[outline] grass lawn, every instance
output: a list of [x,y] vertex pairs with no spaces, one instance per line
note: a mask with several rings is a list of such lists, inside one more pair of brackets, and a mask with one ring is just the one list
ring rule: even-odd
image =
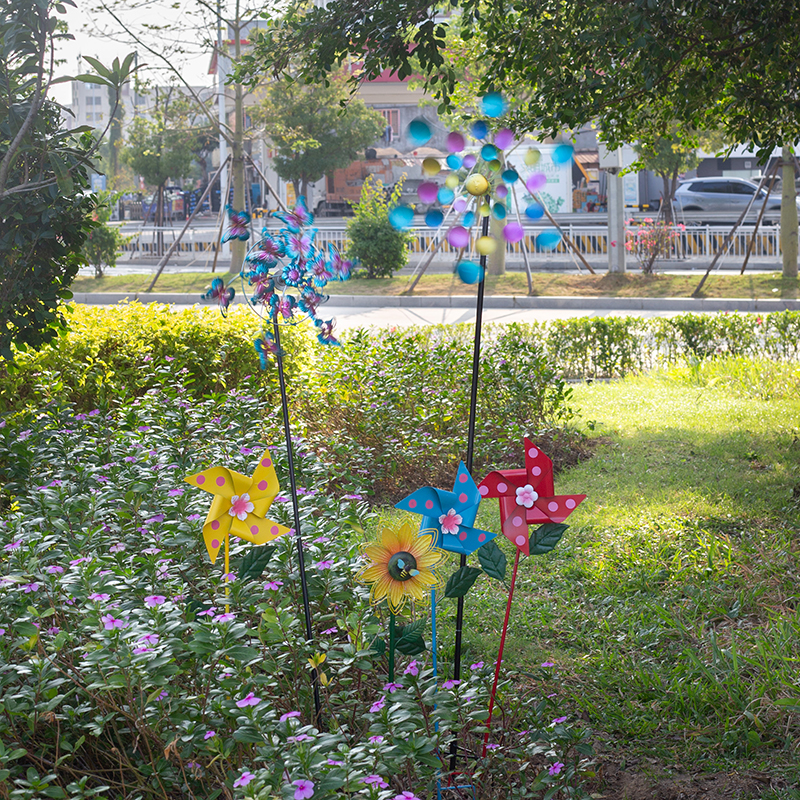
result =
[[[571,527],[551,555],[522,559],[506,651],[507,662],[560,698],[595,730],[601,767],[598,798],[797,798],[787,788],[800,782],[800,591],[800,401],[795,392],[765,400],[752,396],[760,387],[708,377],[697,383],[690,371],[673,370],[671,374],[575,387],[584,429],[599,440],[595,456],[556,477],[557,493],[585,493],[589,497],[570,518]],[[466,598],[466,665],[495,654],[505,608],[504,588],[483,578]],[[482,505],[478,526],[500,530],[495,503]],[[453,600],[443,603],[444,645],[452,644]],[[510,564],[514,549],[500,536]],[[547,660],[557,664],[553,669],[538,666]],[[445,650],[440,665],[453,656]]]
[[[634,273],[625,274],[583,275],[535,273],[533,277],[533,294],[540,296],[680,297],[690,297],[699,282],[701,275],[645,275]],[[713,274],[704,286],[701,297],[735,298],[798,298],[798,279],[784,279],[779,272],[740,275]],[[395,296],[405,294],[409,281],[407,277],[396,277],[389,279],[352,279],[344,283],[328,284],[327,290],[330,294]],[[103,278],[79,277],[72,284],[72,292],[144,292],[153,277],[149,275],[111,275]],[[214,277],[230,278],[226,274],[199,273],[169,273],[161,275],[155,291],[198,294],[206,290]],[[414,295],[462,295],[475,293],[476,288],[462,283],[451,274],[425,275],[414,290]],[[528,295],[525,273],[508,273],[504,276],[487,278],[487,294],[492,295]]]

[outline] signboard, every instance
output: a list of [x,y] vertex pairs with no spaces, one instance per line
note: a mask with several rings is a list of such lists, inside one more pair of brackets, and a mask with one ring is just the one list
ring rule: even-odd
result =
[[[517,201],[521,212],[532,202],[532,197],[525,187],[525,183],[529,176],[535,173],[543,173],[547,180],[546,186],[538,195],[544,205],[551,214],[572,212],[572,164],[557,165],[552,161],[552,154],[558,144],[543,144],[529,140],[523,142],[511,153],[506,156],[507,165],[511,166],[520,174],[521,180],[515,185]],[[541,155],[539,162],[532,166],[526,165],[524,160],[526,152],[532,148],[538,150]],[[514,192],[508,197],[512,208]]]
[[625,207],[639,207],[639,178],[638,173],[628,173],[623,176],[623,202]]
[[107,176],[105,175],[91,174],[91,191],[95,193],[106,190],[107,182]]

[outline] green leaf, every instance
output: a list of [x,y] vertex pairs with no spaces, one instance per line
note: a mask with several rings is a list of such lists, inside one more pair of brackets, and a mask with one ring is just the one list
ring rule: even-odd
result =
[[32,623],[26,622],[17,622],[14,627],[14,632],[19,635],[25,637],[30,637],[38,634],[38,629]]
[[445,590],[445,597],[452,598],[456,598],[464,596],[476,581],[482,570],[478,568],[467,566],[460,568],[450,576],[447,582]]
[[800,698],[780,698],[774,701],[777,706],[784,708],[793,712],[800,712]]
[[495,540],[491,540],[478,549],[477,553],[481,566],[486,574],[490,577],[502,581],[505,579],[507,564],[507,558],[498,545]]
[[238,575],[239,580],[258,580],[262,575],[269,561],[275,550],[275,546],[262,546],[260,547],[254,547],[247,551],[242,560]]
[[48,157],[49,161],[53,169],[58,187],[61,193],[66,195],[71,194],[74,190],[74,183],[64,162],[60,156],[53,152],[49,152]]
[[386,644],[384,640],[380,637],[376,637],[370,645],[369,649],[376,654],[381,657],[386,651]]
[[543,554],[551,551],[558,543],[569,526],[565,524],[545,523],[533,532],[530,538],[530,555],[536,555]]
[[395,649],[403,655],[413,656],[424,652],[426,649],[425,641],[420,634],[415,632],[402,637],[396,642]]

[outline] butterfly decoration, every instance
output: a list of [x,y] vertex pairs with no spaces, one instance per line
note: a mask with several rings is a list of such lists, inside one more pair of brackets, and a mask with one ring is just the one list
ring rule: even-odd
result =
[[468,555],[477,549],[495,538],[497,534],[474,527],[481,496],[475,483],[463,462],[460,462],[453,490],[449,491],[428,487],[420,488],[398,503],[395,507],[422,515],[420,530],[436,529],[438,533],[437,546],[448,551]]
[[219,303],[220,309],[224,317],[228,307],[235,296],[235,289],[231,286],[226,286],[223,280],[219,278],[212,279],[211,288],[206,293],[200,296],[202,300],[215,300]]
[[309,227],[313,224],[313,214],[308,210],[304,196],[300,197],[294,210],[273,215],[286,226],[277,232],[267,232],[266,227],[246,256],[241,278],[253,291],[248,303],[264,320],[263,333],[255,342],[262,368],[266,368],[269,356],[278,352],[268,328],[272,323],[295,324],[303,319],[310,319],[315,326],[318,341],[323,344],[339,344],[333,332],[334,320],[323,320],[318,315],[318,308],[328,298],[321,292],[331,280],[343,281],[350,277],[352,263],[343,257],[330,242],[325,248],[317,247],[315,229]]
[[280,488],[269,450],[262,455],[252,476],[248,477],[225,467],[215,466],[184,478],[186,482],[214,495],[203,528],[203,536],[211,562],[215,563],[220,549],[231,535],[256,545],[262,545],[289,532],[288,528],[267,518],[267,513]]
[[250,237],[249,226],[251,218],[250,214],[246,211],[237,211],[231,206],[227,204],[226,209],[229,221],[229,228],[223,236],[221,241],[224,243],[233,240],[247,241]]
[[552,460],[525,437],[525,468],[504,470],[490,472],[477,487],[482,498],[499,498],[502,532],[524,555],[530,555],[530,525],[550,523],[560,524],[586,499],[586,495],[555,495]]

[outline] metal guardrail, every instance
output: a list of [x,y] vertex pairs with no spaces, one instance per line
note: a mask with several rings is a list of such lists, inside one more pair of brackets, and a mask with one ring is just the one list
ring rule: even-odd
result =
[[[713,256],[723,244],[732,226],[675,226],[675,235],[667,250],[659,258],[678,260],[701,256]],[[608,233],[605,226],[568,224],[561,227],[583,254],[589,256],[602,256],[608,253]],[[514,260],[522,259],[522,246],[539,260],[567,256],[570,252],[563,240],[554,250],[537,247],[537,235],[551,226],[530,226],[525,229],[525,236],[521,242],[506,244],[506,254]],[[151,256],[156,253],[155,233],[159,230],[164,233],[164,248],[168,248],[179,232],[176,228],[148,228],[122,247],[123,252]],[[188,229],[176,251],[182,253],[211,253],[215,250],[216,229]],[[780,257],[780,226],[773,225],[758,229],[753,250],[753,257]],[[414,227],[410,231],[411,237],[410,250],[411,260],[416,261],[436,245],[440,233],[434,229]],[[346,229],[342,227],[326,227],[317,229],[316,242],[324,246],[329,242],[344,251],[348,244]],[[728,250],[730,255],[744,257],[754,232],[752,228],[742,227],[736,231]],[[455,257],[459,251],[444,241],[440,249],[441,255]]]

